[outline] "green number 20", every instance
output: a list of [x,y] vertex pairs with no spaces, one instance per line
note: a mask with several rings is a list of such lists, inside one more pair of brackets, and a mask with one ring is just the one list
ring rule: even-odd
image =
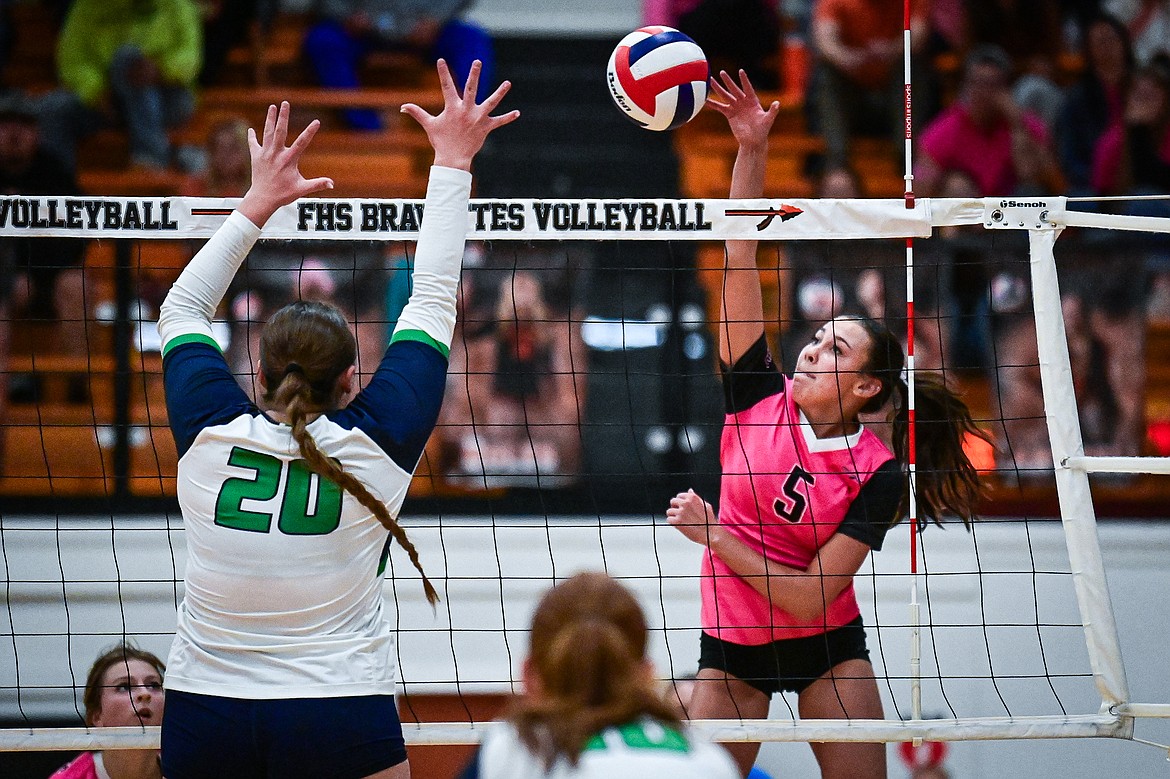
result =
[[[270,533],[273,514],[243,509],[243,500],[268,501],[277,496],[284,462],[273,456],[234,446],[228,458],[229,465],[254,471],[253,477],[232,477],[225,480],[216,501],[215,524],[229,528],[251,532]],[[325,535],[339,527],[342,501],[340,488],[329,480],[317,477],[318,486],[315,505],[309,506],[312,479],[314,475],[305,460],[294,460],[288,463],[288,474],[279,511],[278,530],[286,535]]]

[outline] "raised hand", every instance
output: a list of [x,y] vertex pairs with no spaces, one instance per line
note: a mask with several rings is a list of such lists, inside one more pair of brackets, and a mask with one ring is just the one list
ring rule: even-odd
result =
[[285,146],[288,136],[289,102],[282,102],[280,106],[269,106],[261,140],[257,140],[256,131],[250,127],[248,131],[248,142],[251,159],[251,186],[237,209],[257,226],[262,226],[278,208],[313,193],[333,188],[333,180],[327,177],[306,179],[299,170],[299,163],[304,152],[320,127],[319,121],[313,120],[289,146]]
[[745,71],[741,69],[739,73],[739,84],[725,71],[721,71],[718,78],[712,78],[710,82],[712,94],[708,96],[707,105],[727,117],[732,133],[741,146],[756,146],[764,143],[779,111],[779,102],[774,100],[766,111],[762,108],[758,97]]
[[422,126],[435,152],[434,165],[469,170],[472,160],[482,147],[487,136],[497,128],[510,123],[519,117],[519,110],[514,110],[498,116],[491,115],[510,89],[510,82],[505,81],[479,105],[476,100],[482,63],[477,60],[472,64],[462,97],[456,88],[446,62],[441,59],[436,63],[444,100],[444,108],[436,117],[414,104],[404,104],[400,110],[412,117]]

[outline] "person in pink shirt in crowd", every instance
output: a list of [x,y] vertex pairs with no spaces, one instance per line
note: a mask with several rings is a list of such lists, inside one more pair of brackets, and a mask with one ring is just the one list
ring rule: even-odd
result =
[[1047,131],[1039,118],[1019,108],[1011,96],[1012,61],[1001,48],[989,45],[976,47],[967,57],[958,99],[931,122],[922,133],[915,173],[915,192],[925,196],[935,195],[945,173],[959,171],[976,183],[981,196],[1025,195],[1062,191],[1063,177],[1054,156]]
[[[96,659],[88,674],[83,698],[86,725],[92,727],[133,727],[160,726],[166,697],[162,682],[166,665],[154,654],[127,644],[121,644],[105,652]],[[162,779],[158,749],[143,750],[112,750],[104,752],[85,752],[55,772],[49,779]]]
[[1107,15],[1098,15],[1087,22],[1084,35],[1086,67],[1077,82],[1070,86],[1065,95],[1058,124],[1057,143],[1060,165],[1068,180],[1070,194],[1090,194],[1092,163],[1095,150],[1103,134],[1123,117],[1135,64],[1129,32],[1118,20]]
[[[694,691],[685,709],[692,719],[766,718],[772,695],[784,691],[796,693],[802,719],[882,719],[882,705],[853,583],[858,570],[907,510],[908,392],[901,344],[887,328],[868,317],[841,315],[822,325],[800,352],[794,376],[786,377],[776,367],[766,340],[756,241],[727,241],[719,335],[726,413],[721,442],[721,479],[719,511],[690,489],[671,499],[666,519],[688,539],[703,546],[700,658]],[[965,405],[937,375],[918,372],[914,380],[919,448],[917,486],[920,527],[945,515],[971,520],[983,488],[962,446],[965,435],[982,436]],[[740,146],[732,174],[731,199],[759,198],[763,190],[769,132],[780,107],[778,101],[765,111],[743,70],[738,84],[725,72],[712,81],[711,108],[725,115]],[[811,745],[824,777],[875,779],[886,776],[885,746],[871,743],[819,743]],[[759,752],[759,743],[727,744],[744,777]],[[858,415],[884,411],[891,426],[892,449]]]
[[1094,152],[1093,169],[1093,186],[1102,195],[1148,194],[1170,194],[1170,64],[1157,61],[1136,72],[1123,116],[1102,135]]

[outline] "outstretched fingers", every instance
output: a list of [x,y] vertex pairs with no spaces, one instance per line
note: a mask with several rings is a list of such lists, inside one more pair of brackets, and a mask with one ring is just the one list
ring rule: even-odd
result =
[[[721,71],[718,77],[712,77],[709,83],[712,92],[719,98],[718,100],[708,97],[707,104],[722,114],[727,115],[729,111],[737,110],[745,103],[748,96],[745,92],[731,77],[726,71]],[[752,91],[750,96],[753,103],[758,106],[758,100]],[[746,74],[741,70],[741,76],[746,81]],[[750,91],[750,82],[746,83]]]
[[508,113],[490,118],[491,122],[491,130],[494,131],[494,130],[511,123],[520,117],[520,110],[514,109]]
[[480,77],[482,69],[482,62],[477,59],[472,62],[464,88],[463,95],[463,100],[474,105],[478,91]]
[[426,123],[434,118],[433,116],[416,104],[408,103],[400,106],[400,112],[404,113],[412,118],[417,122],[425,129]]
[[[747,100],[752,104],[757,106],[761,105],[760,99],[745,70],[741,69],[739,72],[740,82],[739,88],[743,98]],[[780,107],[779,101],[773,100],[765,111],[770,119],[774,119],[778,112]],[[730,80],[730,77],[724,72],[724,77]]]
[[278,110],[274,130],[273,141],[277,144],[279,148],[284,148],[287,140],[290,109],[290,104],[286,101],[282,101]]
[[301,132],[289,148],[293,155],[297,158],[303,153],[320,128],[320,120],[313,119]]
[[312,194],[321,191],[334,189],[334,181],[329,177],[318,177],[311,179],[303,180],[303,184],[298,191],[298,198]]
[[487,113],[491,113],[499,105],[510,90],[512,85],[510,81],[504,80],[496,89],[493,93],[486,98],[480,105]]
[[492,112],[497,108],[512,86],[510,81],[504,81],[497,88],[479,107],[488,119],[490,130],[494,130],[515,121],[520,115],[519,110],[514,109],[504,114],[497,116],[491,116]]
[[262,137],[261,146],[266,148],[271,144],[275,131],[277,112],[277,107],[274,105],[269,105],[267,112]]
[[445,60],[441,58],[437,60],[436,66],[439,78],[441,91],[444,97],[444,103],[448,105],[459,99],[459,95],[449,68]]
[[740,78],[745,85],[746,89],[736,82],[731,75],[724,71],[720,71],[720,77],[727,92],[734,96],[737,99],[742,99],[750,91],[751,97],[755,95],[745,71],[741,69],[739,72]]
[[291,109],[288,101],[282,101],[279,106],[269,105],[263,129],[258,139],[256,130],[249,128],[248,141],[252,162],[252,184],[240,208],[256,224],[262,224],[280,206],[316,192],[333,188],[333,182],[329,177],[305,178],[300,172],[299,165],[303,155],[320,127],[320,122],[314,119],[297,135],[290,146],[286,146]]

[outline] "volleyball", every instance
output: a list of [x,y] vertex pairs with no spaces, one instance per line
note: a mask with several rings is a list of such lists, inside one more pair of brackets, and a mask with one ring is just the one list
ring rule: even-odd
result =
[[709,68],[704,52],[691,38],[675,29],[663,26],[647,26],[625,36],[611,54],[607,68],[607,83],[611,97],[620,110],[634,122],[648,130],[661,131],[677,128],[695,117],[706,100]]

